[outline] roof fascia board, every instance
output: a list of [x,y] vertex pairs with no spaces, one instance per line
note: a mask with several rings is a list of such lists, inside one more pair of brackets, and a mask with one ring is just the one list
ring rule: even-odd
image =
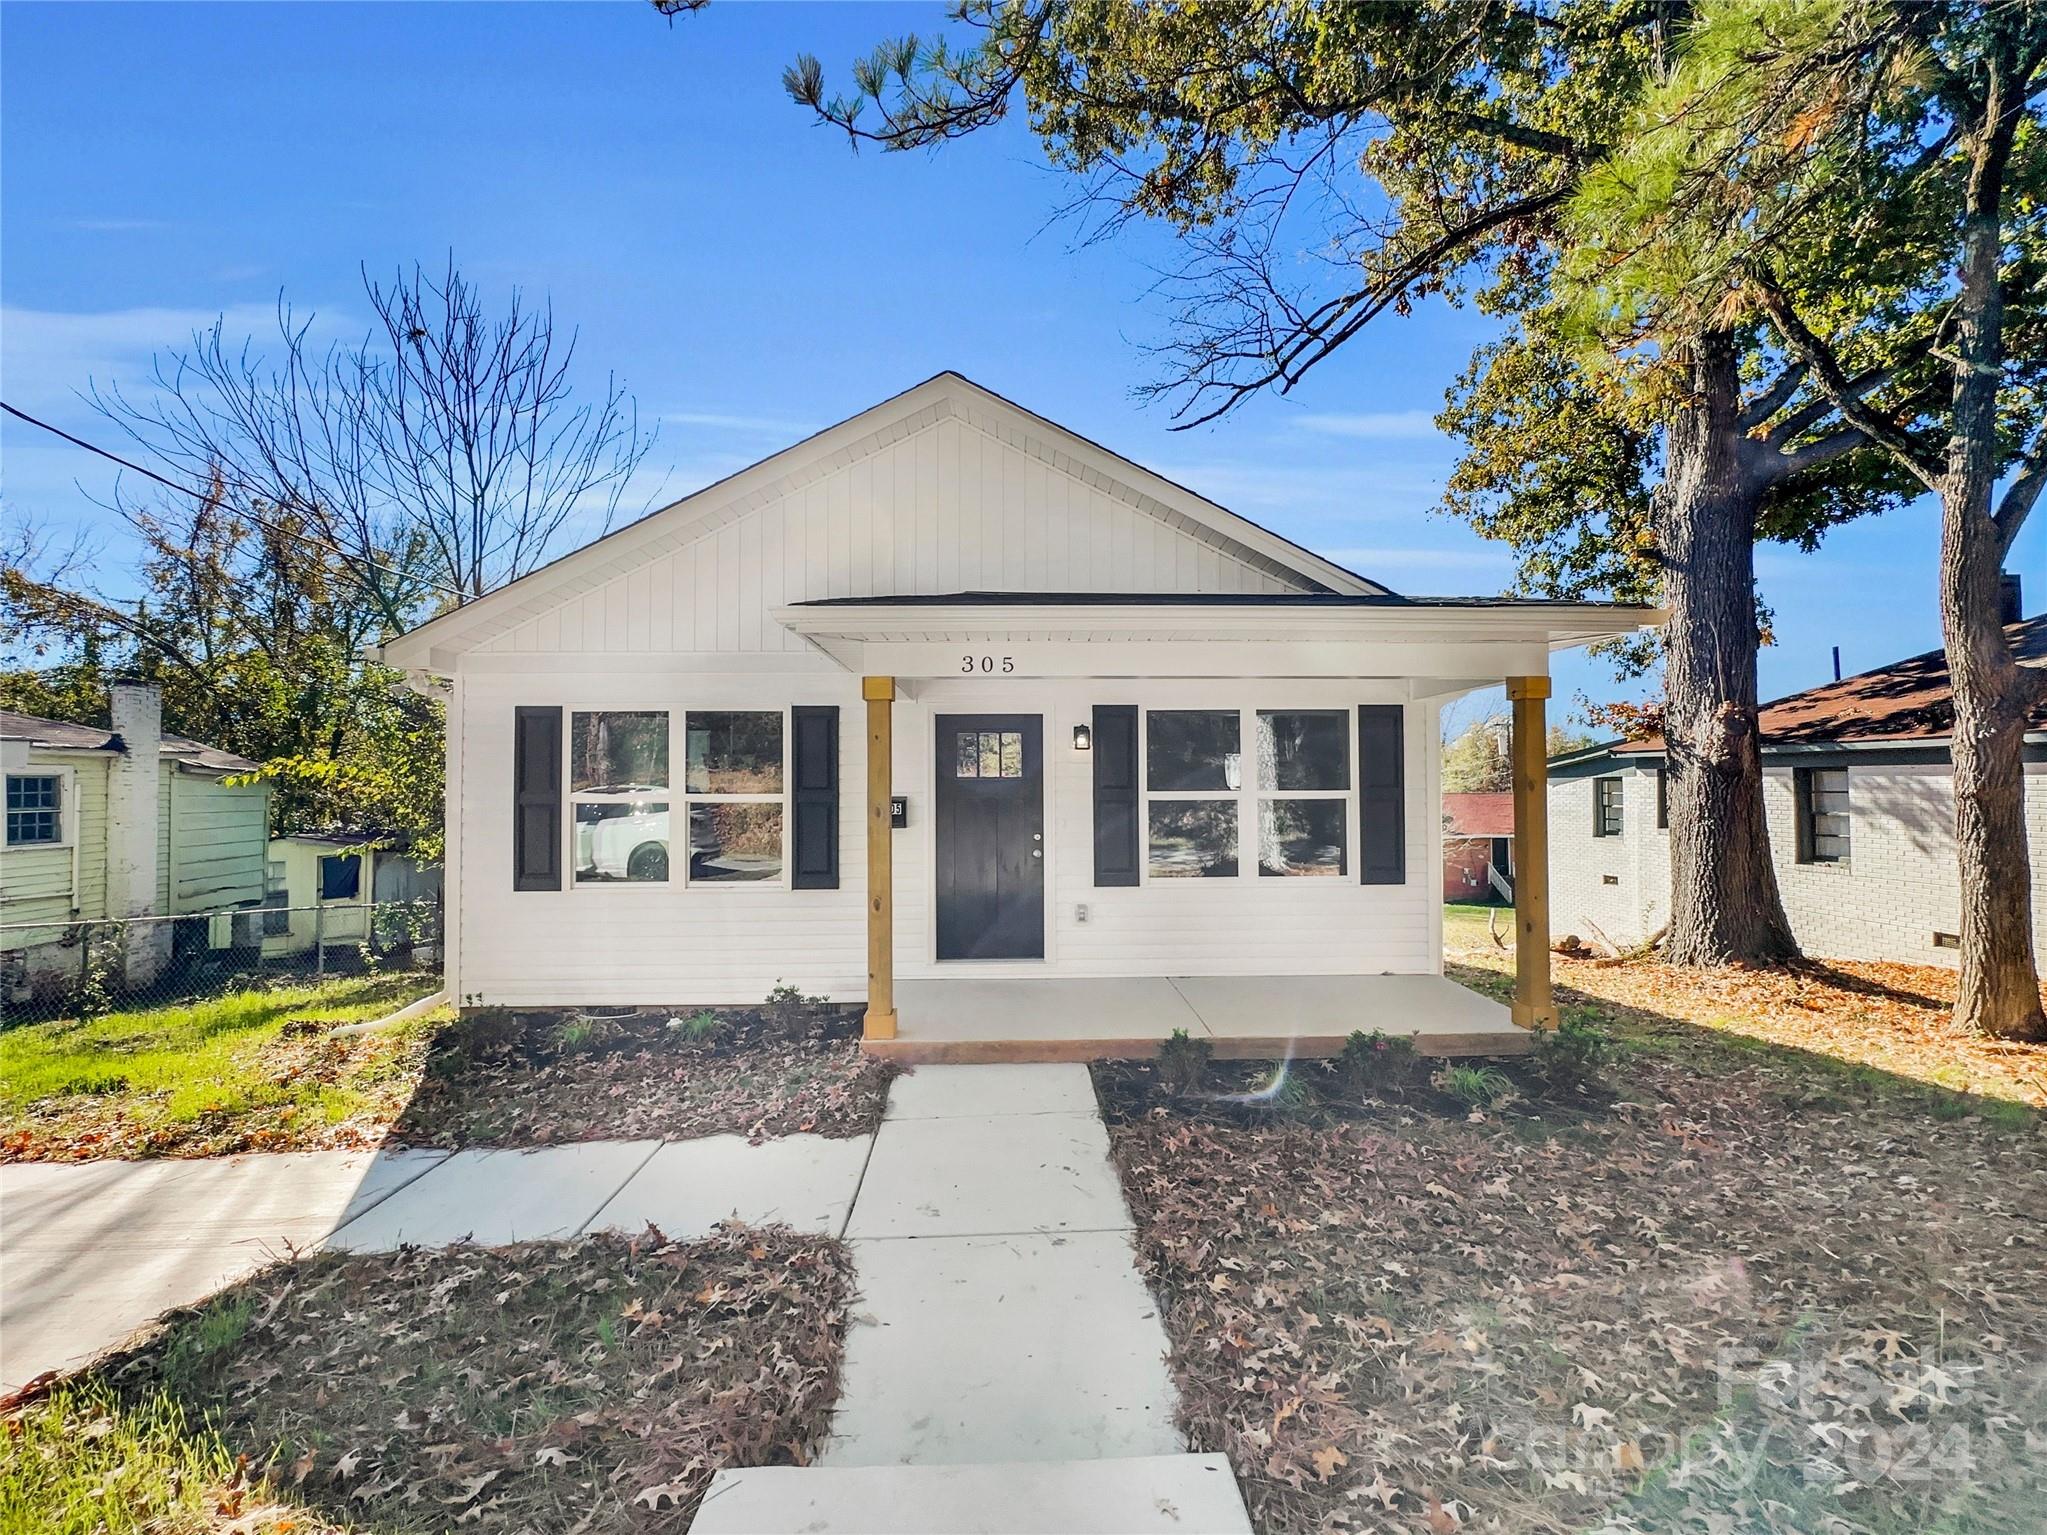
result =
[[1488,640],[1547,643],[1553,650],[1636,631],[1654,620],[1639,612],[1578,606],[1500,609],[1420,606],[1309,608],[1210,605],[1193,603],[978,605],[865,605],[857,607],[783,606],[772,613],[776,622],[805,637],[864,638],[903,633],[1127,633],[1137,637],[1194,623],[1219,635],[1341,637],[1346,634],[1394,636],[1438,632],[1461,641]]

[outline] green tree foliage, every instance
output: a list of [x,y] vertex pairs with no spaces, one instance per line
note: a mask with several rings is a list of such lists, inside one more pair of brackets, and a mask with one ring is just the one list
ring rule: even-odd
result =
[[217,484],[214,498],[130,511],[130,521],[145,550],[139,598],[113,597],[91,590],[76,562],[37,560],[35,546],[16,543],[0,566],[0,640],[15,663],[0,673],[0,703],[22,712],[101,725],[107,722],[106,682],[118,674],[146,677],[162,687],[165,728],[263,763],[260,776],[273,784],[273,833],[322,830],[401,833],[429,858],[437,853],[441,834],[443,708],[439,702],[404,690],[402,675],[364,660],[359,649],[385,632],[380,606],[286,509],[262,508],[260,523],[231,506]]
[[2018,0],[1817,0],[1709,0],[1689,36],[1682,65],[1648,95],[1602,167],[1586,178],[1567,223],[1581,238],[1569,272],[1586,329],[1651,351],[1709,314],[1758,328],[1910,489],[1936,492],[1944,509],[1938,591],[1956,714],[1953,744],[1962,893],[1960,1022],[2010,1037],[2047,1038],[2032,944],[2022,742],[2047,681],[2016,663],[1999,615],[2001,566],[2047,481],[2047,7]]

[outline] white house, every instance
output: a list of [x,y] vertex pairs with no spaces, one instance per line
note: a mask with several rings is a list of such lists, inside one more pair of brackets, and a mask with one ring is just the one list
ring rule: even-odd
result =
[[[1959,944],[1960,896],[1950,746],[1953,716],[1944,654],[1934,651],[1768,703],[1759,711],[1766,814],[1778,885],[1795,935],[1806,952],[1821,957],[1954,965]],[[1558,758],[1551,763],[1552,929],[1626,946],[1655,933],[1669,919],[1670,881],[1664,750],[1660,739],[1604,745]],[[2047,710],[2027,733],[2024,765],[2036,951],[2047,955]],[[2007,630],[2022,664],[2047,665],[2047,616],[2036,616]]]
[[[392,641],[383,658],[448,699],[447,960],[451,990],[468,1005],[667,1005],[756,1001],[779,980],[865,1006],[874,1045],[925,1060],[1144,1052],[1176,1026],[1264,1054],[1283,1033],[1337,1042],[1354,1027],[1409,1029],[1444,1051],[1512,1032],[1505,1009],[1441,979],[1437,715],[1446,700],[1508,678],[1532,768],[1519,866],[1539,865],[1542,718],[1551,652],[1638,628],[1658,615],[1635,606],[1399,596],[951,373],[938,376]],[[1550,1019],[1545,946],[1532,943],[1514,1016],[1525,1025]]]
[[[117,682],[111,687],[111,729],[0,711],[0,763],[5,777],[5,841],[0,857],[0,986],[12,1002],[65,985],[80,972],[79,924],[124,918],[177,916],[254,905],[263,899],[268,787],[227,782],[258,764],[211,746],[162,731],[160,691],[151,683]],[[128,981],[139,986],[156,978],[178,942],[233,942],[232,928],[216,933],[207,924],[132,923],[123,958]]]

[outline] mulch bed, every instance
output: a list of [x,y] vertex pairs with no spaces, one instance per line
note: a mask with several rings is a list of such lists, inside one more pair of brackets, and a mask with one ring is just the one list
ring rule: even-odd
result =
[[746,1010],[722,1014],[716,1035],[694,1043],[664,1013],[573,1019],[545,1014],[507,1014],[460,1023],[438,1036],[412,1098],[388,1133],[391,1143],[424,1146],[544,1145],[595,1139],[689,1138],[726,1132],[760,1138],[798,1133],[843,1137],[869,1133],[879,1123],[894,1065],[860,1053],[858,1014],[824,1009],[801,1020],[779,1020]]
[[[192,1310],[174,1314],[147,1344],[57,1388],[10,1418],[6,1437],[49,1463],[7,1470],[10,1487],[95,1479],[94,1455],[135,1457],[119,1422],[179,1422],[218,1439],[241,1470],[197,1501],[222,1516],[194,1524],[175,1510],[124,1509],[124,1528],[323,1531],[332,1529],[683,1532],[716,1469],[807,1462],[824,1440],[836,1394],[852,1275],[847,1249],[828,1238],[731,1226],[700,1242],[602,1236],[508,1248],[317,1256],[274,1266]],[[107,1487],[151,1485],[135,1466],[107,1466]],[[24,1413],[63,1416],[40,1433],[24,1431]],[[37,1528],[34,1496],[20,1512]]]
[[2036,1437],[2047,1418],[2047,1313],[2037,1302],[2047,1228],[2047,1135],[2026,1111],[1976,1113],[1977,1101],[1696,1029],[1681,1045],[1628,1030],[1626,1057],[1604,1069],[1606,1094],[1558,1093],[1516,1067],[1523,1101],[1473,1123],[1427,1098],[1356,1105],[1328,1101],[1327,1079],[1305,1071],[1306,1096],[1283,1113],[1220,1100],[1257,1082],[1214,1067],[1197,1095],[1171,1096],[1147,1067],[1096,1068],[1142,1260],[1171,1336],[1184,1422],[1197,1449],[1227,1452],[1265,1535],[1349,1531],[1851,1532],[1996,1531],[2036,1528],[2047,1505],[2047,1466]]

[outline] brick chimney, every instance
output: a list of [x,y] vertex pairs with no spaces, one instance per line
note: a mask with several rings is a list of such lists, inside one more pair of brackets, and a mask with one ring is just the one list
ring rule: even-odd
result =
[[2007,626],[2021,621],[2024,617],[2021,576],[2017,573],[2006,572],[2001,575],[2000,602],[2000,623]]
[[[120,747],[109,766],[107,823],[106,914],[111,920],[156,914],[159,881],[158,834],[161,757],[161,690],[156,684],[123,678],[110,684],[112,731]],[[128,927],[127,970],[129,986],[145,985],[159,973],[170,949],[170,923],[139,923]]]

